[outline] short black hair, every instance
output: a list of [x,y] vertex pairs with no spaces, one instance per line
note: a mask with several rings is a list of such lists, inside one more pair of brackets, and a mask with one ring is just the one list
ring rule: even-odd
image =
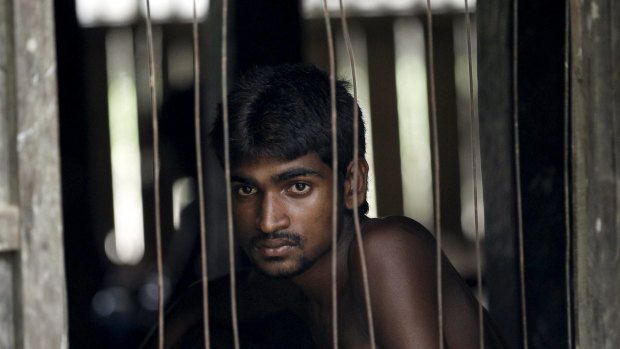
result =
[[[246,161],[253,161],[261,157],[266,157],[284,160],[291,160],[315,151],[326,165],[332,167],[332,154],[330,80],[327,73],[309,64],[287,64],[278,66],[266,66],[252,69],[243,77],[238,85],[229,93],[228,100],[230,151],[231,167]],[[344,80],[336,80],[336,91],[338,159],[338,172],[344,178],[348,166],[353,159],[353,107],[354,99],[348,91],[349,83]],[[221,105],[219,105],[216,119],[210,135],[213,147],[222,165],[224,161],[223,118]],[[359,143],[358,156],[363,157],[365,153],[365,129],[360,109],[359,114]],[[365,201],[358,211],[363,214],[368,213],[368,203]]]

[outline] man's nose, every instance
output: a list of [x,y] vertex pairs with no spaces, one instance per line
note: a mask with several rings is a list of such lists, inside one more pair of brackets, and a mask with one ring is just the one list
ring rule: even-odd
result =
[[282,201],[277,199],[277,195],[266,193],[262,201],[259,214],[256,223],[262,232],[267,233],[273,233],[287,228],[290,224],[290,220],[286,212],[286,207]]

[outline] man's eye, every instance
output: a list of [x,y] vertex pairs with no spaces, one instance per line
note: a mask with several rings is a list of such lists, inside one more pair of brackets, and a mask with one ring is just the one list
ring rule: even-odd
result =
[[250,186],[241,186],[237,188],[236,191],[239,196],[248,196],[253,194],[257,191],[256,190],[254,187]]
[[308,184],[304,183],[296,183],[292,185],[289,190],[295,194],[299,195],[301,194],[305,194],[309,192],[311,187]]

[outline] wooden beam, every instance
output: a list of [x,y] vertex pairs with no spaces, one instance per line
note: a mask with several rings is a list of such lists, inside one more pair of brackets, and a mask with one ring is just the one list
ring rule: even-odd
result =
[[0,116],[0,204],[6,204],[15,200],[15,185],[16,181],[15,170],[15,144],[13,135],[15,126],[14,107],[14,92],[12,86],[14,78],[14,73],[12,55],[12,31],[11,27],[12,19],[12,11],[11,2],[7,0],[0,0]]
[[[512,346],[521,347],[524,336],[522,327],[518,248],[517,199],[521,198],[525,275],[525,292],[528,344],[536,346],[551,346],[565,347],[567,343],[567,295],[565,250],[566,244],[566,203],[564,171],[565,70],[565,19],[565,2],[556,0],[544,2],[518,0],[518,16],[514,12],[514,2],[482,1],[478,3],[479,94],[482,174],[484,186],[487,265],[487,285],[490,312]],[[514,121],[517,113],[519,145],[519,177],[521,191],[517,192],[515,149],[516,145]]]
[[20,230],[19,270],[17,280],[17,298],[19,302],[16,347],[21,348],[68,348],[64,263],[61,212],[60,181],[58,142],[58,128],[56,64],[52,0],[21,0],[13,2],[13,41],[14,45],[16,120],[17,173],[19,182]]
[[15,198],[15,156],[14,133],[15,117],[13,101],[13,89],[12,40],[11,36],[12,14],[11,2],[6,0],[0,0],[0,349],[15,348],[15,290],[14,286],[15,264],[15,254],[7,251],[15,250],[18,241],[17,210],[11,205]]
[[[0,252],[15,250],[18,246],[18,208],[13,204],[16,196],[15,191],[16,175],[14,130],[15,124],[13,79],[13,70],[11,28],[12,19],[11,14],[11,4],[5,0],[0,0],[0,119]],[[0,318],[2,313],[0,310]]]
[[620,289],[620,179],[620,68],[620,3],[615,0],[571,0],[571,22],[572,58],[571,77],[572,89],[573,155],[574,181],[573,186],[574,242],[574,272],[576,345],[582,348],[620,348],[620,299],[617,294]]
[[484,186],[485,228],[486,289],[488,293],[488,310],[507,342],[513,347],[521,347],[520,340],[519,294],[518,289],[516,241],[517,232],[515,199],[516,195],[514,173],[512,118],[513,109],[512,96],[512,70],[511,27],[512,5],[510,1],[479,1],[477,10],[479,111],[480,144],[482,176]]
[[[459,141],[458,137],[455,74],[454,65],[455,65],[453,23],[455,17],[451,15],[435,15],[433,17],[434,53],[436,102],[437,110],[439,169],[441,226],[443,232],[457,236],[462,235],[461,220],[461,183],[459,167]],[[428,31],[428,23],[425,23],[425,31]],[[427,74],[430,80],[430,70]],[[427,68],[431,65],[427,63]]]
[[4,206],[0,205],[0,252],[13,251],[19,249],[19,209],[15,206]]
[[395,62],[395,50],[393,24],[393,18],[369,18],[366,26],[368,61],[368,71],[370,90],[370,106],[372,118],[371,124],[373,137],[373,144],[367,145],[373,147],[374,154],[379,154],[383,156],[375,156],[375,179],[377,190],[377,211],[379,216],[396,215],[403,215],[402,183],[401,172],[400,145],[398,129],[398,119]]
[[517,57],[518,71],[518,109],[521,193],[523,220],[527,325],[529,345],[556,346],[561,348],[567,346],[566,247],[566,210],[564,144],[567,136],[564,129],[565,119],[565,40],[565,18],[566,2],[562,0],[542,1],[525,1],[519,0]]

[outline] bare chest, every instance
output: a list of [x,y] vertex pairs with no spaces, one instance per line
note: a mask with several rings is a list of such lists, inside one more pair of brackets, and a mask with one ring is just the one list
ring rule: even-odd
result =
[[[367,323],[365,314],[365,310],[347,299],[343,299],[339,301],[338,312],[338,327],[337,329],[338,347],[344,349],[361,349],[370,348]],[[333,316],[331,311],[324,311],[310,310],[309,316],[311,331],[316,348],[333,348],[334,339]]]

